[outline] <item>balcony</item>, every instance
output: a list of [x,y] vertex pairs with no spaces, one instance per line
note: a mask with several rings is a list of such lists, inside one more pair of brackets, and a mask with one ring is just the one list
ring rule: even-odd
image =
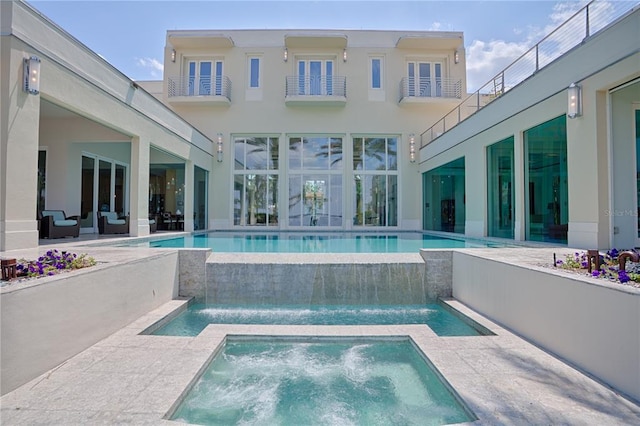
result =
[[399,88],[399,100],[400,104],[417,103],[448,102],[453,101],[457,103],[462,97],[462,81],[443,78],[438,78],[434,79],[424,78],[406,77],[401,80]]
[[231,93],[231,81],[227,76],[205,77],[181,76],[176,76],[172,77],[168,77],[168,101],[171,103],[196,103],[204,105],[230,105],[231,101],[230,97]]
[[286,77],[285,100],[285,105],[313,105],[344,106],[346,103],[346,76],[324,75],[314,76],[295,75]]

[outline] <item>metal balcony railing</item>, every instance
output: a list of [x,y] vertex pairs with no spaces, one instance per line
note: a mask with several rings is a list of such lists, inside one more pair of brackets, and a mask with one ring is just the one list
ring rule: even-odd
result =
[[305,96],[346,97],[346,76],[327,75],[315,76],[294,75],[286,77],[285,97],[298,96]]
[[181,76],[176,76],[172,77],[168,77],[168,97],[187,96],[217,96],[224,97],[230,100],[231,90],[231,81],[227,76],[205,77]]
[[594,0],[579,10],[567,20],[521,56],[472,94],[465,99],[455,108],[428,129],[421,134],[420,146],[423,147],[484,107],[581,43],[587,38],[598,32],[638,5],[639,1],[598,1]]
[[405,77],[400,82],[400,101],[406,98],[445,98],[462,99],[462,81],[445,78],[427,78]]

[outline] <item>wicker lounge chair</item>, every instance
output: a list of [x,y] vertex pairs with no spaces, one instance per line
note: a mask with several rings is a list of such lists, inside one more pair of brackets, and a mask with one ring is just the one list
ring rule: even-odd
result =
[[129,217],[119,217],[117,212],[97,212],[99,234],[125,234],[129,232]]
[[40,238],[47,239],[63,238],[68,236],[75,237],[79,237],[80,223],[79,216],[69,216],[68,218],[63,210],[42,210],[40,217]]

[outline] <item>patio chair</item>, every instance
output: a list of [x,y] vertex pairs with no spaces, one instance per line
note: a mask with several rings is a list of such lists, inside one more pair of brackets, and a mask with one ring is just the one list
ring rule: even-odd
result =
[[162,216],[162,228],[165,230],[175,230],[176,224],[176,220],[170,211],[165,211]]
[[129,232],[129,217],[119,217],[117,212],[101,212],[97,212],[99,234],[125,234]]
[[150,233],[153,233],[157,231],[157,227],[158,221],[156,216],[155,215],[151,215],[150,217],[149,215],[149,223]]
[[75,237],[79,237],[80,225],[80,220],[79,216],[69,216],[68,218],[63,210],[43,210],[40,215],[40,231],[39,229],[40,238],[45,239],[63,238],[68,236]]

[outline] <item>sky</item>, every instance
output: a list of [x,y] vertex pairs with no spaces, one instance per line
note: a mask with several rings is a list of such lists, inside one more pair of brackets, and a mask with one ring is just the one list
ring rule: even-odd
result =
[[130,78],[136,80],[162,80],[163,56],[167,30],[215,29],[353,29],[463,31],[467,63],[467,85],[471,93],[492,78],[585,4],[587,0],[556,1],[552,0],[468,1],[447,0],[396,1],[392,0],[364,1],[329,0],[315,1],[291,0],[287,1],[253,0],[217,1],[213,0],[189,1],[165,0],[115,1],[108,0],[80,1],[45,0],[28,2],[43,14],[102,57]]

